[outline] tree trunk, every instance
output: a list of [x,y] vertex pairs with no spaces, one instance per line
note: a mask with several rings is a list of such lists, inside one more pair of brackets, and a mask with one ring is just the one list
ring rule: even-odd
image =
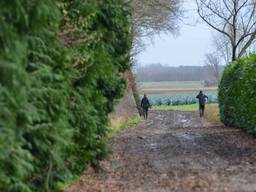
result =
[[129,80],[131,84],[133,95],[135,101],[136,107],[140,116],[142,116],[143,113],[142,112],[140,97],[137,87],[136,81],[134,76],[130,68],[129,73]]
[[237,58],[236,53],[236,49],[238,49],[234,46],[233,48],[232,46],[232,62],[236,61]]

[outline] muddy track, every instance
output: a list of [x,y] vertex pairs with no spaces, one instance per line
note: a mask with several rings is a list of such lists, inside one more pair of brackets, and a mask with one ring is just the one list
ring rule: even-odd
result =
[[151,113],[150,120],[141,122],[133,128],[125,131],[111,140],[110,143],[113,147],[113,154],[110,159],[101,163],[102,170],[96,174],[91,168],[82,175],[79,183],[69,187],[68,192],[172,192],[200,191],[233,192],[256,192],[256,139],[249,135],[238,130],[228,128],[211,126],[202,122],[196,113],[190,112],[166,111],[155,111]]

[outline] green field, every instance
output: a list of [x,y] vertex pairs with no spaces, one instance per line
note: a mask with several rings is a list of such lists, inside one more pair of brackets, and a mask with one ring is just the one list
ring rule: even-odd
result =
[[197,111],[198,109],[198,104],[190,104],[192,105],[187,105],[171,106],[164,105],[158,106],[153,106],[153,108],[151,109],[156,110],[170,110],[185,111]]
[[139,85],[143,88],[160,88],[158,87],[165,88],[198,88],[203,87],[203,82],[201,81],[176,81],[178,82],[170,81],[165,81],[161,82],[139,82]]
[[[221,123],[220,121],[219,106],[218,104],[206,104],[205,115],[205,119],[209,122],[215,125],[220,125]],[[198,111],[198,104],[193,104],[191,105],[170,106],[155,106],[151,109],[154,110],[168,110],[185,111],[194,111],[194,112]]]
[[138,85],[139,90],[141,95],[145,93],[149,95],[167,95],[184,94],[188,94],[186,93],[192,94],[196,94],[199,90],[203,90],[205,92],[212,93],[216,93],[217,91],[217,87],[204,87],[203,82],[201,81],[185,81],[183,82],[139,82]]

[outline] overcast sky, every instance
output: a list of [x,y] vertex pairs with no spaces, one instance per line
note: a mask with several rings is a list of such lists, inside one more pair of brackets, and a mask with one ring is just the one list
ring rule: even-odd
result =
[[166,65],[172,66],[189,65],[204,65],[204,58],[205,54],[213,50],[212,39],[213,30],[201,21],[195,10],[196,6],[193,0],[186,0],[186,3],[184,4],[185,10],[188,10],[185,15],[187,19],[183,22],[192,24],[193,25],[181,24],[180,34],[176,37],[171,34],[163,34],[154,37],[154,43],[152,44],[151,40],[145,39],[144,41],[147,45],[146,50],[137,57],[138,65],[145,65],[155,63],[160,63]]

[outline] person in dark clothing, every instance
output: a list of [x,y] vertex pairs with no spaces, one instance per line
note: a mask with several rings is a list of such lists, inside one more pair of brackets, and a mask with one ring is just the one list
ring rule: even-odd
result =
[[141,101],[141,106],[143,110],[143,115],[145,120],[149,119],[148,118],[148,110],[151,106],[149,101],[145,93],[144,96]]
[[200,117],[203,117],[204,115],[206,100],[207,99],[208,101],[208,97],[202,92],[204,91],[200,91],[198,95],[196,97],[199,101],[199,109]]

